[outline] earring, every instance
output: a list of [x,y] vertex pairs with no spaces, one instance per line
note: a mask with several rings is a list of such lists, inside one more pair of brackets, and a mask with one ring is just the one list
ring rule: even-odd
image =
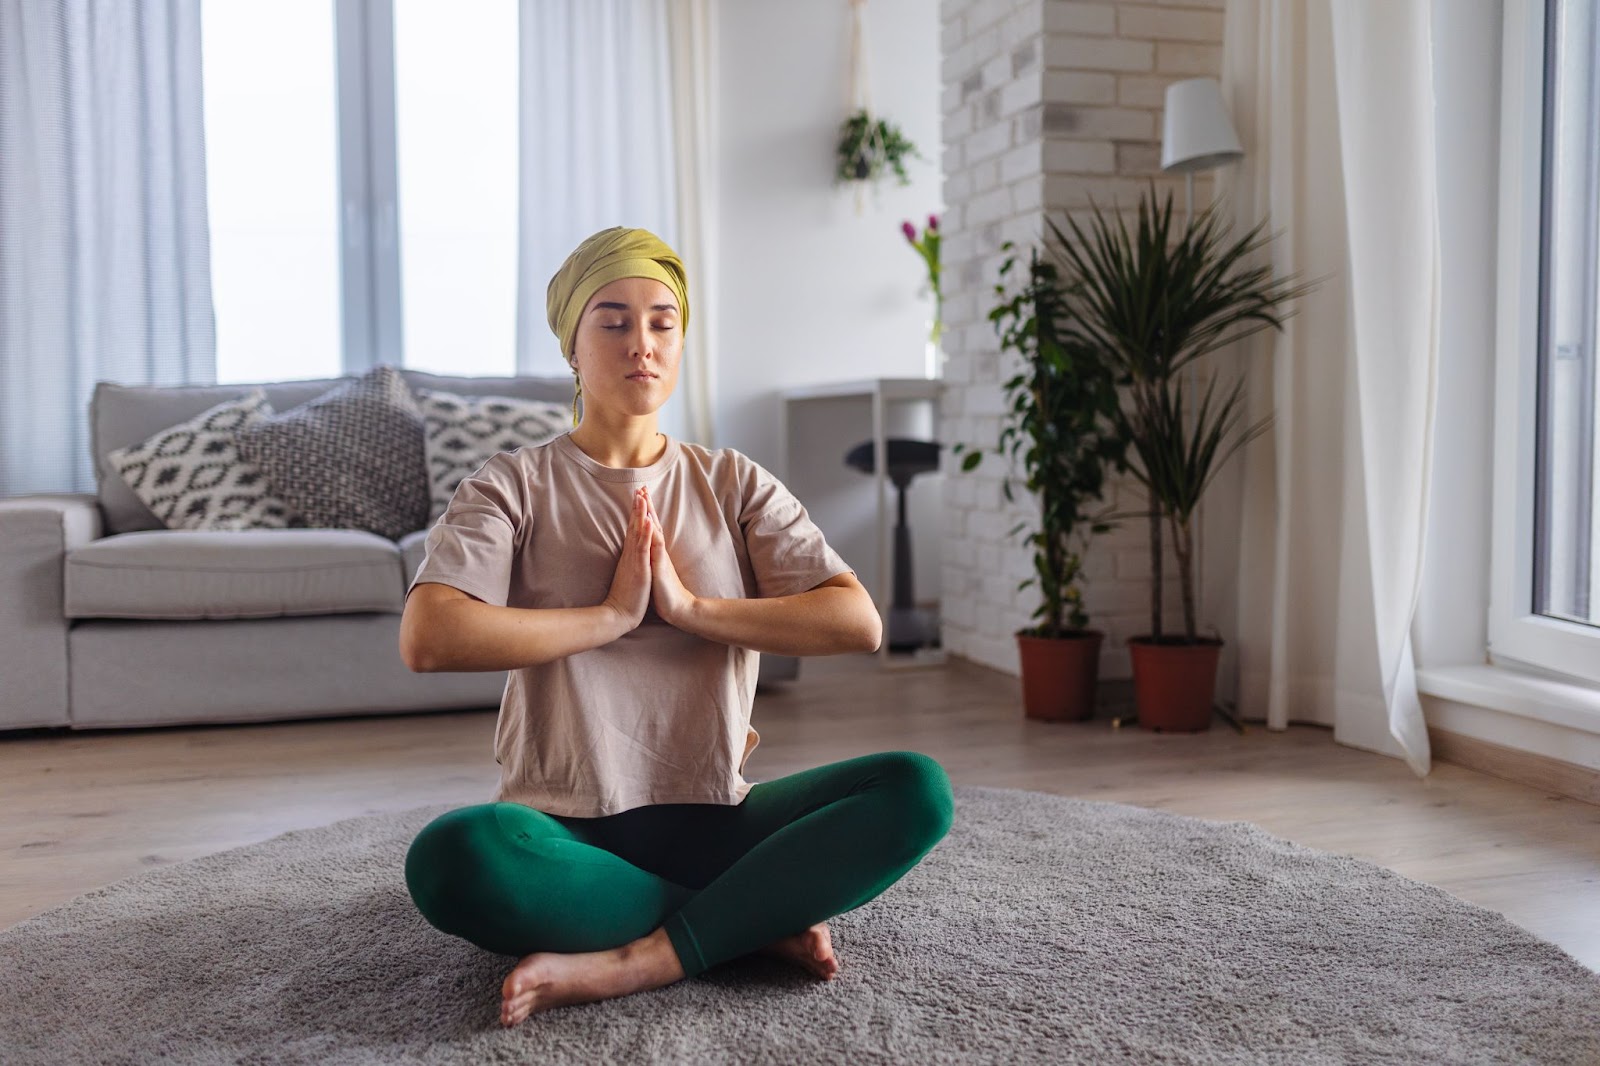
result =
[[579,425],[579,400],[582,392],[581,379],[575,377],[575,389],[572,407],[574,429]]

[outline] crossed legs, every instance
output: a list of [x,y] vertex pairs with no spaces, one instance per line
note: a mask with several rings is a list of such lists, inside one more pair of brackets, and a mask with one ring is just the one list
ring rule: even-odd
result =
[[591,820],[553,816],[514,803],[486,804],[449,812],[422,830],[407,856],[406,877],[413,899],[431,925],[492,951],[521,958],[504,984],[501,1021],[512,1025],[536,1011],[659,987],[756,950],[791,959],[827,979],[836,967],[824,921],[877,897],[919,862],[947,832],[954,812],[949,779],[936,761],[917,752],[895,751],[860,756],[755,785],[738,806],[703,804],[654,805]]

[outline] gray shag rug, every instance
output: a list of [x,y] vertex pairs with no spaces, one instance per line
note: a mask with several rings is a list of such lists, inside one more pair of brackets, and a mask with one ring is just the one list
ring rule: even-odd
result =
[[1494,913],[1368,863],[1306,849],[1242,823],[1213,823],[1132,807],[1008,789],[957,787],[954,827],[922,863],[878,898],[829,922],[842,970],[825,984],[778,960],[750,955],[655,991],[535,1014],[509,1031],[497,1023],[501,981],[514,962],[433,930],[412,907],[402,879],[403,854],[414,835],[446,806],[347,820],[127,878],[0,932],[0,1062],[13,1066],[41,1063],[773,1063],[1381,1063],[1600,1063],[1600,976]]

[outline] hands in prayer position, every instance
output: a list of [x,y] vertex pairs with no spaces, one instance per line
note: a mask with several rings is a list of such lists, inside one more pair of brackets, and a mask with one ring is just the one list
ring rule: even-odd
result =
[[682,583],[667,551],[660,520],[654,509],[646,487],[640,486],[636,491],[621,555],[605,605],[614,611],[630,631],[639,625],[653,597],[658,616],[670,624],[677,624],[692,608],[695,598]]

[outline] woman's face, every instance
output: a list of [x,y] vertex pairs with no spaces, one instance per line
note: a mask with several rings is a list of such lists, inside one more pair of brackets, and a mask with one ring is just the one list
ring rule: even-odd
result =
[[591,297],[579,321],[575,337],[574,361],[581,379],[586,412],[597,406],[622,415],[645,416],[658,410],[675,389],[683,343],[681,310],[671,288],[654,278],[621,278],[602,287]]

